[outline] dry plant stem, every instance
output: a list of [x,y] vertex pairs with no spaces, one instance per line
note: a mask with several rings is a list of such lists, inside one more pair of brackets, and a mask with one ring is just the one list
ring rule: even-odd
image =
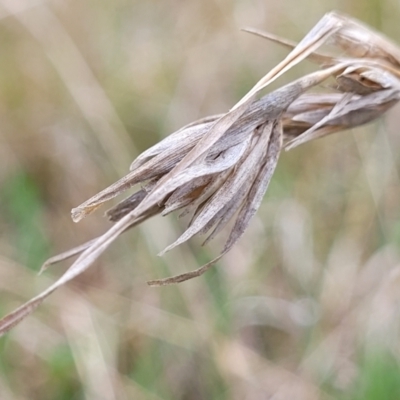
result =
[[[83,252],[89,248],[99,240],[102,236],[91,240],[81,245],[62,253],[48,259],[42,266],[39,272],[39,274],[43,273],[48,268],[52,265],[60,262],[70,258],[79,254]],[[125,231],[130,229],[138,225],[148,219],[160,213],[161,209],[158,205],[148,210],[148,212],[139,218],[138,218],[127,227]],[[117,221],[127,214],[132,210],[130,209],[125,209],[125,207],[118,207],[118,206],[111,209],[107,212],[111,221]]]
[[[205,243],[224,229],[229,221],[233,219],[233,226],[220,255],[200,268],[177,276],[148,282],[151,287],[181,282],[202,275],[232,247],[242,235],[260,205],[278,161],[282,148],[290,149],[300,144],[343,130],[366,123],[380,116],[400,100],[400,50],[388,40],[356,21],[335,13],[328,13],[298,45],[270,34],[260,34],[293,49],[288,56],[267,74],[226,114],[209,117],[192,123],[172,134],[139,156],[131,165],[131,171],[117,182],[72,210],[72,218],[77,222],[109,200],[137,184],[144,186],[105,213],[115,224],[102,236],[47,261],[41,269],[74,255],[81,254],[60,279],[46,290],[0,320],[0,335],[5,333],[28,315],[52,292],[86,270],[120,234],[159,213],[164,215],[179,209],[182,215],[192,212],[192,218],[187,229],[165,252],[198,234],[208,234]],[[318,64],[318,70],[276,90],[257,100],[258,93],[284,73],[307,57]],[[335,43],[345,55],[339,58],[315,52],[325,42]],[[310,89],[329,80],[334,80],[334,89],[327,92],[305,93]]]

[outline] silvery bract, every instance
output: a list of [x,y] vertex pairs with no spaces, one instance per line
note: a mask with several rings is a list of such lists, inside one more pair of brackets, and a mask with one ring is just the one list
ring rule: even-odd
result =
[[[192,215],[189,225],[179,238],[164,251],[169,250],[198,234],[207,234],[206,243],[233,221],[233,226],[221,254],[210,262],[196,270],[173,277],[149,282],[150,285],[163,285],[185,281],[202,274],[233,246],[242,235],[263,199],[283,148],[289,149],[311,140],[366,123],[380,116],[400,99],[400,50],[392,42],[358,22],[336,13],[328,13],[298,45],[276,36],[252,30],[248,31],[278,42],[293,49],[289,55],[278,65],[269,72],[226,114],[205,118],[180,129],[140,155],[132,164],[128,174],[106,189],[72,210],[72,218],[77,222],[109,200],[137,184],[142,184],[137,192],[107,211],[108,218],[115,223],[104,235],[47,261],[43,267],[80,253],[78,258],[60,279],[45,291],[2,319],[0,323],[0,334],[3,334],[29,314],[52,292],[87,269],[119,235],[156,214],[165,215],[173,211]],[[318,70],[257,99],[258,93],[281,75],[307,57],[318,65]],[[317,53],[318,48],[327,43],[337,45],[345,56],[338,57]],[[325,90],[313,93],[309,90],[323,83]]]

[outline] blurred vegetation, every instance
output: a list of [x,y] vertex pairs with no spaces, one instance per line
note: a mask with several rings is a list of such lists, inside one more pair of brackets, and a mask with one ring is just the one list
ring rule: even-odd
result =
[[[223,241],[202,248],[196,239],[160,259],[155,255],[182,232],[184,222],[173,217],[157,218],[121,238],[91,270],[55,294],[28,319],[0,340],[0,396],[1,400],[159,399],[291,399],[396,400],[400,398],[400,159],[399,114],[396,108],[383,121],[303,146],[282,156],[265,201],[242,241],[205,277],[176,286],[149,289],[144,281],[192,269],[216,255]],[[285,50],[239,31],[239,27],[252,26],[298,40],[328,11],[335,9],[349,13],[400,41],[400,5],[393,0],[309,1],[224,0],[190,1],[44,1],[0,0],[0,212],[0,311],[3,315],[50,284],[66,266],[55,267],[39,278],[36,274],[45,258],[102,233],[108,226],[99,213],[75,226],[70,220],[68,211],[122,175],[135,155],[179,127],[199,117],[226,111],[269,69],[285,55]],[[281,79],[280,83],[299,75],[298,69]]]

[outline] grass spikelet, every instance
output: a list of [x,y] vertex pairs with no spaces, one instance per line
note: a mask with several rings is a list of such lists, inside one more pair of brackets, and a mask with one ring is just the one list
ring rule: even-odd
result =
[[[153,216],[173,212],[192,213],[192,221],[180,237],[162,252],[168,251],[197,235],[208,233],[207,242],[224,229],[229,221],[233,220],[233,227],[221,252],[215,259],[196,270],[172,277],[147,282],[152,286],[166,285],[185,281],[201,275],[230,250],[244,232],[260,205],[283,149],[288,150],[312,140],[367,123],[381,116],[400,99],[400,49],[387,39],[357,21],[336,13],[329,13],[297,44],[270,34],[250,31],[291,48],[289,55],[266,75],[227,113],[196,121],[172,134],[140,155],[132,164],[129,172],[118,181],[72,210],[72,219],[78,222],[108,201],[136,185],[142,184],[138,191],[107,211],[106,215],[114,224],[106,233],[95,239],[47,261],[43,268],[74,255],[80,255],[61,278],[46,290],[2,319],[0,323],[0,334],[4,334],[28,315],[52,292],[86,270],[122,233]],[[260,91],[305,58],[309,58],[317,64],[317,70],[258,98]],[[325,43],[335,44],[342,52],[340,57],[318,52]],[[319,85],[323,90],[314,90]]]

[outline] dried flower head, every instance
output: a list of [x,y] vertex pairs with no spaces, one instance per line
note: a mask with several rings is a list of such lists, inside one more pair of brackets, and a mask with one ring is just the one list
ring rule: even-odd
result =
[[[198,234],[207,234],[206,243],[223,230],[229,221],[234,220],[233,227],[220,255],[199,269],[173,277],[148,282],[154,286],[181,282],[202,274],[230,249],[242,235],[261,203],[283,148],[289,149],[311,140],[366,123],[380,116],[400,99],[400,50],[387,39],[356,21],[336,13],[329,13],[297,44],[273,35],[252,30],[248,31],[293,48],[289,55],[266,75],[226,114],[209,117],[195,122],[177,131],[143,153],[132,163],[129,174],[72,210],[72,219],[77,222],[111,199],[137,184],[143,185],[138,191],[107,211],[108,218],[115,223],[111,229],[98,238],[47,261],[42,269],[56,262],[80,253],[78,258],[61,278],[48,289],[0,321],[0,334],[4,333],[30,313],[53,291],[87,269],[120,234],[157,214],[165,215],[178,209],[181,214],[193,214],[188,228],[176,241],[165,249],[162,254]],[[259,92],[292,67],[307,57],[319,65],[318,70],[272,92],[259,99],[255,98]],[[336,57],[315,52],[320,46],[328,42],[339,47],[345,56]],[[312,92],[308,90],[324,83],[324,91]]]

